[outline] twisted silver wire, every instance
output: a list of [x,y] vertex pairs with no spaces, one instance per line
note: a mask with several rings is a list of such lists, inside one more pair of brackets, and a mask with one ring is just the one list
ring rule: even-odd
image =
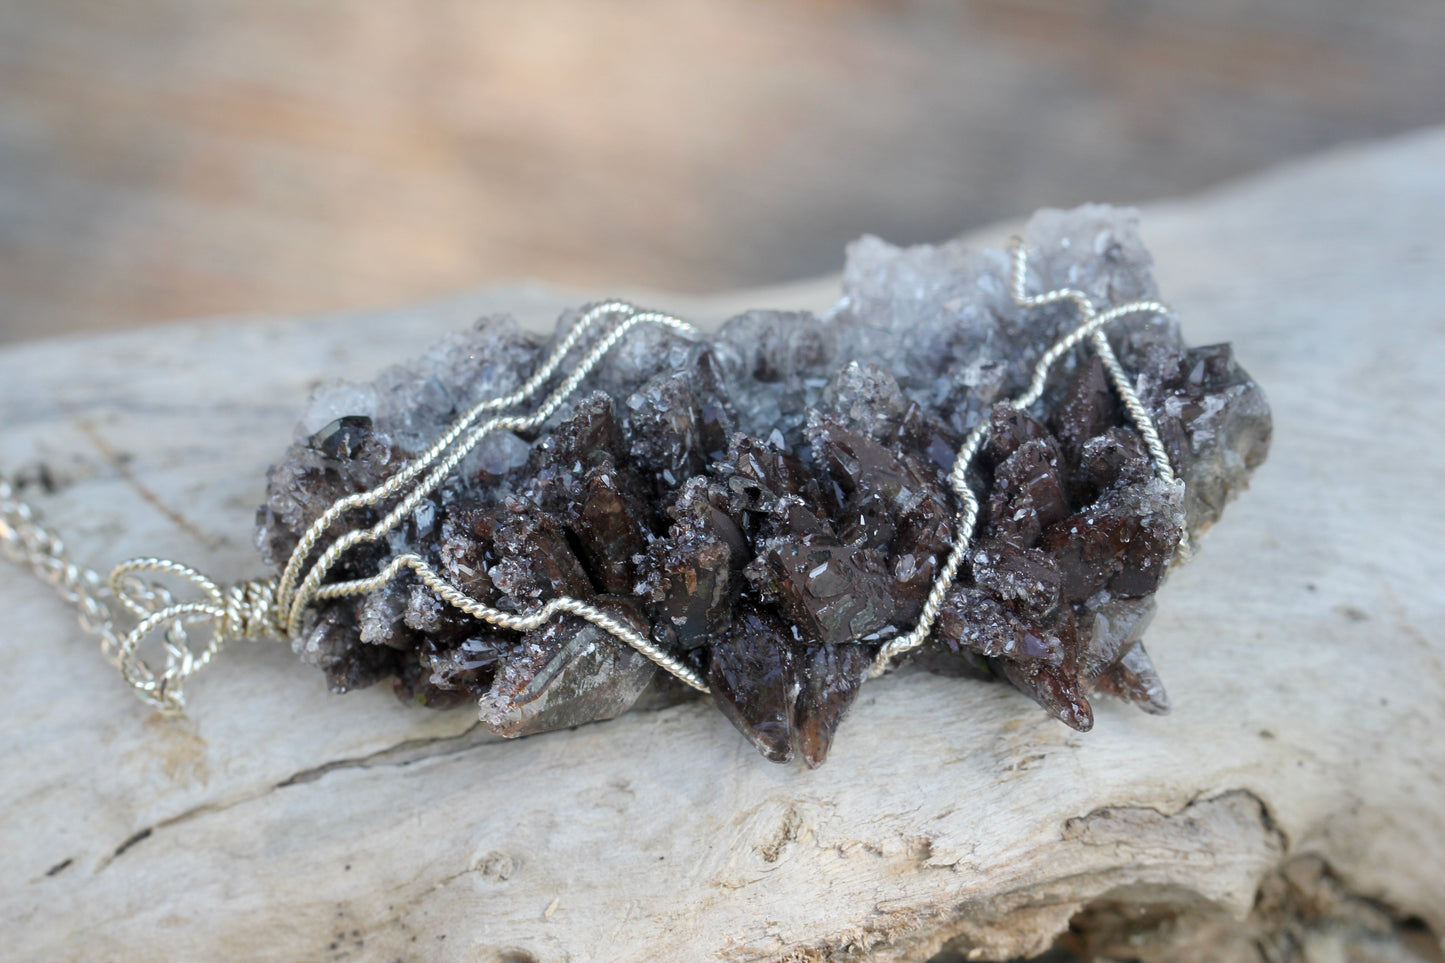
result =
[[[226,642],[233,638],[255,638],[273,634],[273,580],[254,580],[224,589],[191,567],[167,560],[148,558],[130,560],[115,567],[106,578],[73,562],[63,541],[40,524],[32,508],[18,498],[11,484],[0,478],[0,544],[8,557],[27,566],[79,610],[81,628],[100,637],[102,653],[120,669],[123,678],[146,703],[164,712],[179,712],[184,706],[181,681],[207,665]],[[142,572],[169,576],[191,584],[202,593],[203,601],[178,603],[164,586],[138,578]],[[140,647],[154,632],[160,635],[166,663],[156,670],[140,655]],[[203,623],[210,633],[203,647],[194,647],[187,627]],[[119,630],[116,618],[128,613],[137,622],[128,632]]]
[[[408,567],[445,600],[469,614],[505,628],[530,632],[561,612],[577,615],[598,626],[690,685],[707,691],[694,670],[612,615],[577,598],[559,598],[524,616],[497,610],[473,601],[414,555],[399,556],[374,578],[324,586],[320,584],[331,567],[349,547],[384,536],[404,519],[453,472],[482,439],[494,431],[537,428],[556,412],[604,358],[638,325],[653,324],[695,337],[696,328],[668,314],[639,310],[626,302],[610,301],[592,307],[573,326],[534,373],[513,393],[481,401],[462,415],[425,450],[374,489],[339,499],[307,529],[280,577],[251,580],[225,588],[190,566],[160,558],[136,558],[116,565],[107,579],[71,561],[62,539],[40,526],[31,507],[0,477],[0,548],[9,558],[27,565],[79,609],[82,628],[101,637],[102,650],[120,669],[123,678],[145,702],[167,713],[183,710],[182,680],[206,666],[227,642],[238,638],[295,637],[306,610],[319,598],[334,598],[373,590]],[[306,560],[330,526],[350,510],[383,502],[425,471],[426,475],[377,526],[342,536],[306,571]],[[473,428],[483,414],[517,405],[533,397],[559,370],[567,357],[605,318],[623,318],[598,341],[538,409],[530,414],[494,418]],[[178,602],[165,586],[139,577],[143,574],[164,576],[184,582],[201,595],[200,600]],[[139,655],[141,644],[158,635],[165,655],[164,667],[156,670]],[[197,626],[209,633],[203,646],[193,645],[190,634]],[[127,616],[136,622],[128,632],[119,630],[116,619]]]
[[[630,304],[618,301],[609,301],[594,306],[581,317],[538,369],[516,390],[509,394],[482,400],[469,409],[424,451],[412,459],[380,485],[370,490],[343,497],[333,504],[310,525],[290,557],[279,581],[277,595],[287,609],[295,594],[295,583],[302,567],[322,535],[349,510],[375,504],[400,490],[402,486],[429,466],[485,413],[517,405],[531,398],[555,373],[572,350],[600,319],[616,314],[636,312]],[[472,447],[481,440],[479,436],[472,443]]]
[[[323,580],[344,553],[358,545],[379,540],[397,528],[452,473],[483,438],[499,430],[522,431],[541,426],[564,405],[596,367],[636,326],[650,323],[696,337],[696,328],[684,321],[661,312],[640,311],[622,302],[609,302],[588,312],[554,350],[544,367],[514,394],[482,402],[468,411],[459,427],[455,426],[394,477],[373,490],[339,500],[311,526],[291,556],[276,592],[284,634],[294,637],[301,631],[306,612],[316,601],[364,594],[382,587],[404,569],[411,569],[446,602],[474,617],[499,627],[523,631],[534,630],[560,611],[580,616],[633,648],[688,685],[706,693],[707,686],[693,669],[602,609],[582,600],[564,595],[525,615],[506,612],[474,601],[413,553],[396,556],[377,576],[326,585]],[[482,413],[522,402],[535,393],[590,327],[607,315],[622,318],[588,350],[579,363],[535,410],[528,414],[498,416],[469,428]],[[425,476],[380,520],[370,527],[346,532],[329,545],[303,575],[299,575],[323,533],[346,509],[374,504],[402,490],[403,484],[426,471]]]
[[[1132,302],[1098,313],[1087,295],[1076,289],[1060,289],[1035,296],[1027,295],[1026,277],[1029,254],[1020,239],[1015,238],[1009,247],[1012,258],[1011,289],[1013,297],[1021,306],[1032,307],[1064,300],[1072,302],[1083,317],[1094,315],[1100,323],[1089,335],[1090,341],[1126,411],[1127,416],[1143,439],[1157,476],[1170,485],[1176,484],[1176,475],[1154,420],[1138,395],[1129,376],[1107,338],[1104,328],[1118,318],[1129,314],[1145,312],[1170,317],[1174,312],[1169,306],[1157,301],[1147,300]],[[1182,558],[1188,558],[1190,549],[1188,528],[1183,527],[1176,553]]]
[[704,681],[689,665],[609,613],[582,600],[565,596],[552,599],[539,608],[524,614],[512,613],[486,605],[468,596],[436,571],[420,556],[410,553],[394,557],[385,569],[370,578],[322,586],[316,594],[317,599],[335,598],[370,592],[382,587],[404,569],[410,569],[441,598],[459,610],[473,617],[504,629],[522,632],[534,631],[559,613],[569,613],[585,619],[636,650],[680,680],[704,694],[710,691]]
[[[448,478],[479,442],[497,430],[519,431],[537,427],[551,417],[570,397],[601,360],[637,326],[651,322],[695,337],[696,328],[677,318],[656,312],[642,312],[619,302],[612,302],[586,315],[553,352],[543,370],[551,374],[580,337],[571,336],[586,322],[589,327],[600,317],[618,313],[625,317],[588,351],[580,363],[538,409],[531,414],[495,417],[468,431],[460,444],[438,463],[441,454],[463,434],[452,429],[400,472],[401,483],[387,482],[370,491],[343,499],[347,508],[374,504],[401,489],[403,484],[435,463],[426,477],[381,520],[369,528],[350,531],[329,546],[292,591],[293,573],[300,571],[320,535],[341,512],[329,510],[311,526],[289,560],[276,594],[284,617],[282,627],[288,637],[299,633],[304,615],[324,577],[345,552],[356,545],[379,540],[403,522],[421,502]],[[534,376],[517,393],[477,404],[463,418],[473,420],[486,411],[506,406],[514,397],[529,398],[546,379]]]
[[[1142,436],[1159,477],[1172,485],[1176,479],[1173,468],[1152,417],[1144,406],[1103,330],[1110,323],[1126,315],[1145,312],[1172,317],[1173,310],[1161,302],[1148,300],[1130,302],[1100,313],[1084,292],[1070,288],[1058,289],[1031,296],[1027,294],[1026,278],[1029,253],[1018,238],[1009,245],[1012,257],[1011,292],[1015,302],[1024,307],[1038,307],[1067,300],[1074,304],[1080,316],[1087,320],[1069,338],[1087,326],[1091,345],[1104,366],[1112,384],[1124,404],[1128,416]],[[1028,407],[1042,395],[1043,381],[1036,368],[1035,380],[1027,396],[1015,402],[1016,407]],[[1078,342],[1075,338],[1063,350],[1071,348]]]
[[[1073,289],[1057,289],[1030,296],[1026,286],[1028,251],[1017,237],[1010,244],[1011,267],[1011,296],[1022,307],[1038,307],[1063,301],[1073,302],[1082,321],[1074,329],[1051,345],[1036,362],[1028,389],[1010,404],[1021,411],[1033,405],[1043,396],[1051,369],[1063,356],[1086,339],[1100,356],[1132,422],[1146,440],[1157,474],[1173,485],[1175,476],[1151,415],[1142,404],[1104,334],[1103,327],[1133,313],[1171,314],[1171,308],[1157,301],[1141,300],[1119,305],[1101,313],[1083,292]],[[966,479],[973,460],[990,433],[987,416],[970,431],[957,454],[948,480],[961,504],[955,519],[955,534],[950,553],[934,579],[915,628],[884,642],[871,668],[869,677],[877,677],[888,671],[897,657],[922,645],[929,636],[971,544],[978,517],[979,504]]]
[[[625,302],[609,300],[588,310],[517,391],[474,404],[424,451],[375,488],[337,500],[306,529],[279,577],[253,580],[225,588],[190,566],[159,558],[134,558],[115,567],[107,579],[72,562],[62,540],[39,524],[31,507],[0,477],[0,551],[29,567],[78,609],[82,628],[101,637],[101,648],[144,701],[168,713],[184,707],[180,682],[209,663],[227,642],[236,638],[295,637],[314,602],[371,593],[408,569],[444,601],[472,617],[511,631],[531,632],[563,612],[585,619],[700,692],[710,691],[693,668],[614,615],[577,598],[558,597],[527,613],[506,612],[472,599],[413,552],[397,555],[376,576],[326,585],[323,580],[346,550],[387,536],[457,469],[474,447],[496,430],[524,431],[540,426],[561,408],[608,353],[639,325],[654,324],[695,337],[695,327],[668,314],[639,310]],[[1036,364],[1029,387],[1011,404],[1023,410],[1042,398],[1050,371],[1060,358],[1087,339],[1101,360],[1130,420],[1143,437],[1158,476],[1173,484],[1175,476],[1157,429],[1103,332],[1108,324],[1132,313],[1170,314],[1170,308],[1152,299],[1130,302],[1099,312],[1083,292],[1068,288],[1027,295],[1028,252],[1017,239],[1012,245],[1011,294],[1022,308],[1068,301],[1075,306],[1082,322],[1046,350]],[[980,506],[966,479],[970,466],[989,434],[987,419],[971,429],[957,453],[948,481],[959,501],[952,549],[934,580],[915,628],[883,644],[870,675],[885,673],[895,658],[925,642],[971,545]],[[559,371],[566,358],[601,321],[619,318],[532,413],[497,416],[477,424],[482,415],[517,406],[532,398]],[[420,475],[422,479],[375,525],[341,534],[308,568],[308,561],[331,526],[353,509],[376,505],[396,495]],[[201,594],[198,601],[177,602],[163,585],[140,578],[142,573],[174,578]],[[158,633],[167,659],[157,672],[138,653],[142,643]],[[189,629],[200,626],[209,634],[204,646],[192,646]],[[137,623],[127,633],[118,630],[115,618],[124,613]]]

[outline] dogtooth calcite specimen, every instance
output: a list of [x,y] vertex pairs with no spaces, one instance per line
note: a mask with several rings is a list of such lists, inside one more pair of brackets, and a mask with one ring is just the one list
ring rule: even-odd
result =
[[[1272,424],[1265,398],[1224,345],[1188,348],[1173,317],[1138,314],[1113,322],[1106,333],[1155,424],[1178,481],[1161,480],[1087,339],[1058,362],[1040,402],[1026,411],[1012,407],[1044,351],[1080,321],[1068,303],[1023,308],[1010,296],[1008,255],[950,244],[900,249],[868,236],[850,246],[840,301],[824,315],[752,310],[697,341],[655,326],[632,329],[540,431],[488,435],[386,540],[351,549],[332,570],[333,580],[372,577],[397,553],[415,552],[472,600],[521,614],[562,596],[584,599],[678,655],[706,679],[715,703],[769,759],[819,765],[883,642],[913,627],[955,537],[957,503],[947,479],[963,437],[983,419],[991,430],[967,477],[981,509],[969,551],[925,644],[901,658],[935,673],[1010,681],[1062,722],[1082,731],[1092,726],[1091,694],[1104,691],[1158,714],[1170,704],[1143,642],[1161,580],[1246,483],[1267,452]],[[529,633],[510,632],[462,613],[407,571],[365,596],[320,601],[294,643],[301,658],[322,668],[337,692],[390,679],[400,697],[438,708],[474,701],[492,730],[511,737],[613,717],[638,703],[678,699],[690,691],[644,656],[586,620],[566,614]],[[339,498],[378,486],[477,401],[515,391],[548,355],[549,341],[493,316],[368,384],[335,384],[317,390],[295,442],[269,474],[257,541],[269,564],[284,567],[304,530]],[[1133,211],[1093,206],[1037,213],[1026,228],[1030,291],[1077,288],[1102,307],[1156,295]],[[391,504],[352,511],[336,530],[372,526]],[[560,339],[579,314],[560,319]]]

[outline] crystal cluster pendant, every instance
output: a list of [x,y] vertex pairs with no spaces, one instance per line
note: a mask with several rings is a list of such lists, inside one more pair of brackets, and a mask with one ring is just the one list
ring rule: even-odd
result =
[[[1160,477],[1099,356],[1085,340],[1061,359],[1036,405],[1014,408],[1043,353],[1080,320],[1069,303],[1025,308],[1011,294],[1008,255],[950,244],[900,249],[867,237],[850,246],[841,299],[824,315],[754,310],[697,339],[657,326],[632,329],[539,430],[490,433],[386,538],[348,550],[329,572],[333,580],[370,578],[400,553],[416,554],[468,598],[503,612],[529,613],[553,598],[582,599],[656,643],[705,680],[715,703],[769,759],[818,765],[885,641],[913,628],[956,536],[958,501],[947,480],[964,437],[982,422],[990,429],[966,477],[981,507],[962,567],[948,589],[926,642],[897,660],[948,675],[1007,680],[1074,729],[1092,727],[1091,695],[1104,691],[1156,713],[1169,701],[1142,642],[1159,588],[1183,539],[1192,545],[1266,457],[1272,423],[1264,396],[1223,345],[1188,348],[1173,318],[1139,313],[1111,324],[1106,334],[1155,428],[1176,480]],[[407,570],[364,595],[318,601],[293,643],[341,692],[389,679],[401,697],[435,708],[475,701],[490,728],[511,737],[613,717],[642,700],[679,698],[689,690],[644,655],[586,619],[564,614],[529,632],[510,631],[463,613]],[[284,568],[306,529],[340,498],[381,485],[476,402],[517,390],[579,316],[564,315],[553,341],[520,330],[506,317],[487,318],[368,384],[336,384],[317,390],[297,441],[270,472],[257,540],[269,564]],[[1132,211],[1088,207],[1038,213],[1027,227],[1031,291],[1076,288],[1101,308],[1156,295]],[[329,534],[373,526],[397,501],[349,511]]]

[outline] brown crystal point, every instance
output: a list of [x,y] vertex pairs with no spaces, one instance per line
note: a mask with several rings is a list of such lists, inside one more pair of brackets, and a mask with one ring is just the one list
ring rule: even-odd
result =
[[892,594],[895,605],[894,624],[904,624],[916,621],[936,575],[940,553],[926,552],[916,544],[897,544],[891,563]]
[[[633,649],[582,618],[565,616],[527,635],[497,675],[490,689],[480,700],[480,718],[493,732],[506,737],[517,737],[611,718],[629,709],[651,682],[656,670],[655,664]],[[647,627],[630,601],[600,597],[594,601],[645,634]]]
[[1169,710],[1169,701],[1161,681],[1142,643],[1142,637],[1153,617],[1157,605],[1152,597],[1136,599],[1118,598],[1101,603],[1094,611],[1088,642],[1083,653],[1082,674],[1086,685],[1093,691],[1101,691],[1133,703],[1148,713],[1163,714]]
[[692,388],[696,406],[697,441],[706,463],[725,457],[729,438],[737,429],[737,414],[720,370],[719,361],[710,345],[694,345],[691,368]]
[[1272,418],[1268,402],[1260,386],[1237,364],[1228,343],[1191,348],[1183,352],[1176,365],[1159,373],[1159,381],[1148,399],[1156,424],[1173,463],[1186,483],[1185,506],[1190,532],[1200,531],[1217,521],[1228,502],[1241,491],[1250,474],[1266,459],[1272,437]]
[[506,503],[506,515],[497,526],[495,536],[495,552],[500,559],[490,571],[491,582],[503,593],[514,598],[534,602],[565,596],[587,598],[594,593],[592,584],[569,542],[558,518],[539,509],[524,498],[510,498]]
[[639,583],[638,590],[653,602],[663,622],[675,636],[678,645],[690,649],[705,644],[708,638],[726,629],[730,621],[733,598],[731,587],[730,550],[727,544],[704,533],[688,533],[674,538],[655,542],[646,561],[651,565],[648,577]]
[[1140,597],[1152,593],[1161,581],[1182,533],[1177,521],[1178,490],[1157,480],[1113,490],[1084,511],[1063,520],[1044,533],[1039,546],[1055,557],[1062,575],[1062,593],[1065,599],[1082,602],[1105,588],[1118,597]]
[[911,442],[931,444],[942,429],[919,414],[916,405],[905,403],[895,380],[877,367],[850,365],[829,388],[840,414],[813,412],[809,416],[805,433],[825,477],[824,491],[834,491],[834,501],[822,509],[834,519],[837,539],[857,552],[852,557],[864,583],[852,594],[868,593],[868,606],[880,616],[872,625],[859,627],[852,637],[865,637],[888,624],[899,625],[916,620],[936,571],[939,556],[951,548],[953,513],[939,465],[922,453],[908,451]]
[[879,442],[863,432],[852,429],[835,416],[813,413],[809,418],[807,435],[821,466],[846,494],[856,501],[864,501],[876,495],[880,503],[895,509],[900,508],[915,493],[938,484],[937,470],[923,462],[907,457],[891,440],[887,443]]
[[548,471],[569,472],[579,476],[589,469],[605,463],[622,464],[625,460],[627,446],[611,399],[605,392],[595,391],[575,401],[573,414],[533,447],[528,464],[532,474],[542,474]]
[[444,708],[475,700],[486,693],[501,662],[515,646],[516,634],[496,629],[448,605],[423,584],[410,584],[403,620],[415,642],[403,659],[393,687],[399,699],[432,708]]
[[339,599],[320,608],[316,618],[294,646],[304,661],[320,666],[325,671],[332,691],[342,693],[372,685],[397,671],[400,660],[397,650],[384,646],[355,643],[358,631],[354,603]]
[[[454,645],[437,645],[428,640],[419,650],[419,666],[430,674],[424,680],[427,693],[455,693],[457,703],[465,700],[476,701],[487,693],[504,661],[516,647],[516,642],[494,634],[480,634]],[[485,628],[473,622],[474,628]]]
[[1072,480],[1078,498],[1084,503],[1091,503],[1108,490],[1117,487],[1146,482],[1154,472],[1142,438],[1136,430],[1123,426],[1113,428],[1085,442],[1079,454],[1078,466]]
[[1169,700],[1160,678],[1142,643],[1135,642],[1120,659],[1105,670],[1095,683],[1095,688],[1135,704],[1145,711],[1154,714],[1167,714],[1171,708]]
[[736,595],[734,584],[749,553],[748,543],[733,521],[710,504],[708,482],[700,477],[689,481],[669,511],[675,520],[665,537],[656,539],[639,560],[639,580],[633,590],[653,605],[659,625],[674,636],[676,644],[687,649],[699,647],[728,628]]
[[[339,498],[368,489],[381,482],[403,460],[386,435],[376,432],[371,417],[352,415],[335,420],[292,448],[293,458],[267,471],[267,500],[258,513],[257,544],[268,564],[283,566],[299,540],[297,534]],[[372,509],[356,513],[357,524],[372,524],[377,517]]]
[[453,584],[471,598],[489,604],[496,600],[498,593],[490,578],[489,567],[494,561],[492,556],[497,517],[493,512],[479,507],[453,505],[447,508],[443,515],[437,552],[443,570]]
[[1050,432],[1026,411],[1022,411],[1009,402],[1002,402],[993,406],[990,412],[990,431],[986,447],[991,463],[996,466],[1014,453],[1023,444],[1029,441],[1052,439]]
[[808,641],[837,643],[868,636],[889,624],[896,608],[892,593],[893,578],[882,570],[882,560],[868,557],[866,550],[844,544],[831,535],[810,533],[773,536],[763,543],[763,551],[744,572],[762,598],[777,605]]
[[1089,641],[1084,651],[1082,670],[1086,681],[1092,684],[1121,659],[1127,651],[1140,642],[1155,613],[1156,605],[1151,597],[1140,599],[1112,599],[1099,605],[1092,613],[1092,624],[1080,621],[1081,632],[1087,625]]
[[797,456],[741,433],[732,436],[725,459],[713,466],[726,494],[723,507],[732,517],[746,521],[742,527],[751,531],[763,516],[774,509],[779,499],[786,495],[800,495],[810,504],[817,504],[821,497],[816,481]]
[[1020,619],[1011,609],[977,588],[955,587],[945,597],[932,638],[934,644],[956,655],[967,652],[983,657],[1022,663],[1044,662],[1058,664],[1065,658],[1064,643],[1047,627]]
[[762,608],[746,604],[740,607],[729,633],[712,644],[709,682],[715,702],[768,760],[785,763],[798,755],[810,769],[819,766],[826,758],[835,733],[872,665],[873,647],[855,643],[810,645],[799,643],[783,621]]
[[1093,712],[1086,693],[1087,685],[1082,676],[1082,661],[1088,640],[1080,632],[1071,610],[1065,609],[1050,627],[1062,644],[1062,659],[1057,662],[1040,661],[1024,662],[1000,659],[994,663],[1015,686],[1029,695],[1053,716],[1078,731],[1088,731],[1093,726]]
[[745,603],[736,612],[731,629],[712,644],[708,678],[714,702],[742,733],[748,737],[765,757],[777,763],[792,759],[794,709],[799,687],[795,670],[793,638],[781,620],[767,610]]
[[1053,716],[1078,731],[1087,732],[1094,726],[1092,708],[1076,675],[1064,668],[1043,663],[1022,664],[1000,660],[997,664],[1005,676],[1019,689],[1029,695]]
[[1021,547],[1030,547],[1036,544],[1044,530],[1070,515],[1071,507],[1061,474],[1061,458],[1056,444],[1048,438],[1035,438],[1023,442],[994,469],[994,486],[988,502],[989,529],[996,537],[1008,539]]
[[1085,442],[1118,423],[1118,405],[1102,363],[1096,355],[1090,354],[1076,372],[1065,394],[1049,415],[1048,424],[1072,463],[1076,464],[1080,453]]
[[628,397],[623,409],[632,442],[630,453],[633,468],[660,483],[656,488],[662,492],[672,491],[681,481],[702,473],[708,462],[708,445],[703,436],[713,427],[705,423],[692,387],[692,377],[682,374],[657,375]]
[[1022,618],[1034,620],[1044,619],[1055,609],[1061,598],[1062,577],[1057,564],[1051,556],[1036,548],[1023,548],[1000,538],[979,543],[970,556],[975,582],[1002,603],[1011,606]]
[[641,485],[631,472],[607,464],[590,470],[584,477],[579,502],[569,514],[568,530],[573,536],[586,571],[597,588],[606,593],[619,594],[630,592],[635,581],[633,558],[647,550],[653,512],[636,493],[641,490]]
[[797,660],[801,684],[796,700],[793,733],[793,745],[809,768],[816,768],[825,761],[838,725],[852,704],[871,666],[874,647],[851,643],[839,645],[822,645],[805,648]]

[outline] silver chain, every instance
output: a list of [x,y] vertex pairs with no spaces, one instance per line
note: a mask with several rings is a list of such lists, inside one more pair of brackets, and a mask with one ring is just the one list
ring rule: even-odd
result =
[[[182,681],[208,664],[228,641],[240,638],[291,638],[303,631],[307,612],[319,601],[360,595],[377,590],[407,569],[450,605],[478,619],[511,631],[534,631],[562,612],[583,618],[698,691],[710,691],[695,669],[614,615],[578,598],[559,597],[526,614],[499,610],[472,599],[414,553],[398,555],[373,577],[325,584],[325,577],[348,549],[386,537],[435,491],[486,436],[497,431],[522,431],[540,426],[561,408],[602,360],[636,327],[649,324],[695,337],[697,329],[679,318],[612,300],[591,308],[578,321],[539,368],[516,392],[475,404],[426,450],[375,489],[341,498],[316,519],[301,538],[281,575],[224,588],[191,567],[159,558],[133,559],[115,567],[107,579],[71,560],[62,539],[45,529],[7,481],[0,477],[0,551],[30,569],[79,610],[80,626],[101,639],[102,650],[146,703],[168,713],[184,708]],[[1024,308],[1067,302],[1075,306],[1081,322],[1040,356],[1028,389],[1011,403],[1022,411],[1041,399],[1050,370],[1068,352],[1086,340],[1099,357],[1130,420],[1142,436],[1159,478],[1173,484],[1175,475],[1155,425],[1104,334],[1106,325],[1131,314],[1169,315],[1170,308],[1154,300],[1133,301],[1100,312],[1083,292],[1064,288],[1030,296],[1026,290],[1028,252],[1016,238],[1011,247],[1011,295]],[[926,641],[967,555],[978,519],[979,502],[967,483],[967,473],[989,434],[987,418],[971,430],[957,454],[948,481],[959,501],[951,552],[936,576],[914,629],[883,643],[870,675],[881,675],[903,654]],[[311,557],[332,525],[354,508],[373,506],[400,493],[415,482],[378,524],[342,533],[313,561]],[[483,415],[515,407],[533,398],[561,368],[568,355],[600,325],[605,332],[556,388],[529,414],[496,415],[478,424]],[[164,585],[139,577],[143,574],[161,575],[188,585],[201,599],[178,602]],[[165,652],[165,666],[157,671],[140,656],[141,645],[154,638]],[[204,633],[200,644],[190,638],[196,627]]]
[[80,624],[87,632],[101,636],[104,654],[114,662],[118,646],[110,605],[111,590],[96,571],[80,566],[71,560],[62,539],[39,524],[32,507],[20,500],[9,482],[0,477],[0,550],[12,561],[28,566],[37,577],[54,588],[63,599],[78,609]]
[[[27,566],[79,612],[79,623],[86,632],[99,636],[103,655],[120,669],[122,677],[146,703],[168,714],[184,709],[183,680],[203,668],[230,639],[272,636],[273,580],[251,580],[223,590],[202,573],[173,561],[150,558],[133,559],[115,567],[107,577],[73,562],[62,539],[42,526],[33,508],[19,498],[11,483],[0,477],[0,549],[9,559]],[[202,593],[201,601],[177,602],[165,585],[140,578],[141,572],[167,576],[188,583]],[[163,668],[154,669],[141,654],[142,644],[155,636],[165,655]],[[203,642],[195,644],[191,630],[198,625],[203,629]]]

